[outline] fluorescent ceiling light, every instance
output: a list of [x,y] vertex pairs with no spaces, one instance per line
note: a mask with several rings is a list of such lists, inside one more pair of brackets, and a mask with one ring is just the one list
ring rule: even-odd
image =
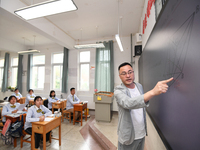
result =
[[80,45],[76,45],[73,47],[77,49],[81,49],[94,48],[105,48],[104,44],[102,43],[98,43],[96,44],[90,44]]
[[18,54],[29,54],[36,53],[40,53],[40,51],[38,50],[30,50],[26,51],[19,51]]
[[123,50],[122,44],[118,33],[117,35],[116,33],[115,37],[117,41],[119,47],[122,52]]
[[55,14],[61,13],[69,11],[77,10],[77,8],[73,1],[74,0],[51,0],[44,2],[33,5],[19,9],[13,12],[26,20],[42,17]]

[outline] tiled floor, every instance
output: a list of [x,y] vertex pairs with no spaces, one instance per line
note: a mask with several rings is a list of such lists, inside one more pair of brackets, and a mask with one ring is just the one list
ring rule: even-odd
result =
[[[98,147],[98,146],[97,142],[96,145],[94,139],[91,139],[92,137],[87,138],[87,136],[81,136],[85,133],[80,133],[80,131],[85,125],[85,129],[84,127],[83,130],[87,130],[86,125],[87,127],[86,123],[91,122],[90,117],[87,122],[83,121],[83,126],[79,125],[81,123],[73,125],[73,123],[69,123],[68,120],[64,120],[64,122],[62,122],[61,129],[61,146],[59,146],[59,141],[55,140],[52,139],[52,143],[51,144],[47,149],[48,150],[93,150],[95,146]],[[94,125],[105,137],[111,141],[113,145],[117,147],[118,142],[117,129],[118,121],[118,117],[117,113],[114,113],[112,119],[111,123],[105,122],[95,122]],[[23,148],[20,148],[20,139],[17,140],[17,147],[15,148],[11,145],[5,145],[2,140],[1,138],[0,141],[0,150],[12,150],[10,149],[19,150],[30,150],[30,144],[25,142]],[[143,150],[152,150],[148,148],[150,144],[148,144],[149,140],[147,136],[145,143],[145,149]],[[53,130],[53,135],[54,137],[58,137],[58,128]],[[95,144],[92,147],[91,144]]]

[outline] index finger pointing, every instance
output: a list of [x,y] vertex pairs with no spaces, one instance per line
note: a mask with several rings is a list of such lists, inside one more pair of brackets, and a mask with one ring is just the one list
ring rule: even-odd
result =
[[166,80],[160,81],[163,83],[167,83],[172,81],[173,80],[173,76],[172,78]]

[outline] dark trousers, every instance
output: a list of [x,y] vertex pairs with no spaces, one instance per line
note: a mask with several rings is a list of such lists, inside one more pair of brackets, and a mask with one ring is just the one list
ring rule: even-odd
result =
[[[41,136],[41,134],[35,133],[35,148],[38,149],[39,147]],[[28,128],[25,130],[28,134],[32,135],[32,128]],[[49,141],[50,133],[51,131],[47,133],[46,136],[46,141]]]
[[[57,111],[59,110],[54,108],[54,112]],[[51,110],[52,112],[52,109],[48,109]]]

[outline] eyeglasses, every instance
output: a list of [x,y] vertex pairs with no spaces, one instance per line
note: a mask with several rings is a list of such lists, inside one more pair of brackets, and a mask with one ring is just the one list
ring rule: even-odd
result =
[[129,71],[127,72],[123,72],[119,75],[126,76],[128,74],[130,75],[135,72],[133,71]]

